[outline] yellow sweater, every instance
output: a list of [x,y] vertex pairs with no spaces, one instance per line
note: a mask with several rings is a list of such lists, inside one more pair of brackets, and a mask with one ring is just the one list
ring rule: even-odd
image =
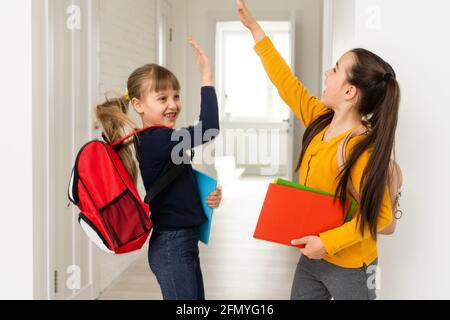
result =
[[[323,114],[328,110],[319,99],[310,95],[301,82],[297,79],[276,49],[269,38],[265,38],[255,45],[255,50],[260,57],[267,73],[273,83],[277,88],[280,96],[289,106],[305,127],[309,126],[313,120]],[[356,222],[356,216],[360,213],[358,205],[351,221],[338,228],[319,234],[328,255],[323,259],[335,265],[347,268],[358,268],[371,263],[377,258],[377,243],[371,237],[367,225],[364,234],[364,238],[361,234],[359,226]],[[343,139],[351,130],[341,134],[327,142],[322,140],[327,127],[311,140],[311,142],[306,151],[300,169],[300,183],[334,194],[338,183],[336,177],[339,172],[336,156],[338,146]],[[363,172],[373,149],[369,149],[361,155],[353,167],[351,173],[351,178],[357,192],[360,193],[360,184]],[[386,185],[385,192],[380,211],[378,222],[378,230],[382,230],[391,223],[393,218],[389,193]],[[354,147],[364,137],[358,136],[349,141],[347,149],[347,158],[352,151]],[[348,197],[352,197],[348,191]]]

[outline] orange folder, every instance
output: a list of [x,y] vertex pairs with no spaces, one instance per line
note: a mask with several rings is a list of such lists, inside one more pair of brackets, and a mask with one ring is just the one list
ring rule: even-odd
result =
[[[254,234],[254,238],[291,246],[291,241],[295,239],[299,239],[307,236],[316,235],[343,225],[346,219],[343,214],[340,200],[326,194],[274,183],[269,186]],[[347,217],[351,214],[355,206],[352,201],[347,200],[345,210]]]

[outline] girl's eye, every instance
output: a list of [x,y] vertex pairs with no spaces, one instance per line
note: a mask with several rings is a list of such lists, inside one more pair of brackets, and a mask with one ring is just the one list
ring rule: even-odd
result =
[[161,101],[165,101],[166,99],[166,97],[161,97],[157,100]]
[[336,72],[336,68],[333,68],[333,72],[335,73]]
[[180,98],[180,96],[175,96],[175,98],[174,96],[175,100],[179,100]]

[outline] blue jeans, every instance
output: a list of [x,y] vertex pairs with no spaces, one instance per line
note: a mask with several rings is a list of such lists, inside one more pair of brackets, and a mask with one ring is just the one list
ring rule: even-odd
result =
[[198,246],[199,236],[199,228],[181,229],[171,231],[153,230],[149,245],[148,256],[150,268],[155,275],[160,286],[164,300],[205,300],[202,272],[200,267],[199,250]]

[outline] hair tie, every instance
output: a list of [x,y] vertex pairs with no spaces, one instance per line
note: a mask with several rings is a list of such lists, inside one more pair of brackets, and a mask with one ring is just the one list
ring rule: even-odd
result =
[[393,77],[391,73],[387,72],[389,73],[385,73],[383,76],[384,81],[386,82],[390,81]]
[[126,90],[123,96],[123,99],[126,101],[130,101],[129,94],[128,90]]

